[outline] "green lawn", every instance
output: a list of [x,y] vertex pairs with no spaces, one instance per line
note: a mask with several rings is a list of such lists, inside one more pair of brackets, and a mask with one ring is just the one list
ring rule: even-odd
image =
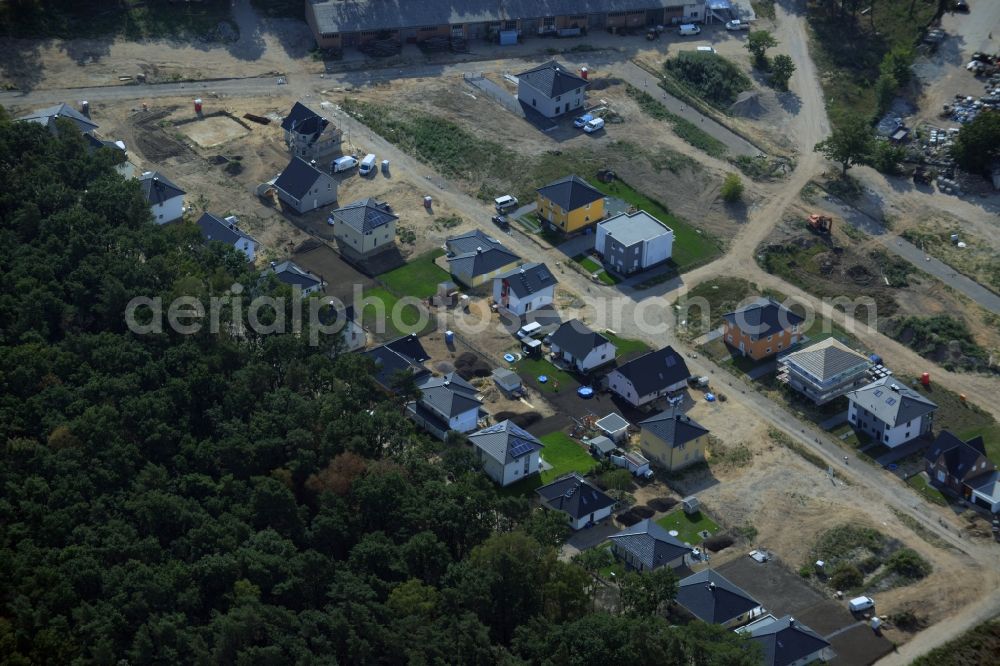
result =
[[428,298],[436,293],[438,284],[450,279],[450,275],[434,263],[434,260],[444,254],[444,250],[439,248],[415,258],[405,265],[378,277],[379,281],[391,291],[401,296],[408,295],[420,298]]
[[929,484],[922,474],[917,474],[907,480],[907,484],[913,488],[922,496],[930,502],[943,506],[947,506],[949,502],[947,498],[941,491]]
[[932,371],[930,387],[924,387],[918,383],[914,385],[911,377],[899,377],[902,381],[937,404],[938,408],[934,415],[934,432],[948,430],[964,441],[977,436],[983,437],[987,453],[992,460],[1000,462],[1000,425],[991,415],[975,405],[962,401],[959,395],[934,383],[934,377]]
[[602,265],[592,258],[584,254],[581,254],[573,257],[573,261],[592,273],[596,273],[604,270]]
[[561,476],[574,471],[583,474],[589,473],[597,464],[594,458],[577,442],[561,431],[557,431],[538,438],[545,445],[541,453],[541,458],[552,467],[528,478],[501,489],[500,494],[506,496],[522,496],[532,494],[535,489],[552,481]]
[[[365,290],[364,297],[374,299],[381,302],[384,306],[385,320],[383,331],[389,335],[396,337],[411,333],[421,334],[431,329],[434,325],[432,321],[428,321],[427,325],[422,327],[418,326],[420,317],[413,306],[407,305],[400,310],[400,321],[394,323],[392,315],[393,309],[400,299],[388,290],[380,287]],[[378,334],[379,330],[376,306],[369,305],[362,309],[363,323],[367,329]]]
[[677,538],[681,541],[695,545],[701,543],[702,539],[698,533],[706,530],[714,535],[719,529],[718,525],[702,512],[689,515],[682,510],[678,509],[664,516],[655,522],[666,530],[675,530],[679,533]]
[[612,342],[615,346],[620,357],[629,354],[650,352],[651,348],[647,343],[640,340],[634,340],[620,337],[603,330],[602,334]]
[[615,577],[619,577],[625,574],[626,570],[623,562],[615,557],[612,552],[612,546],[610,542],[606,542],[596,547],[607,551],[612,555],[613,563],[598,570],[598,575],[605,580],[611,581]]
[[547,360],[539,359],[524,358],[516,364],[516,371],[523,376],[536,380],[538,376],[545,375],[549,378],[545,384],[535,382],[541,391],[551,393],[576,390],[580,384],[571,374],[557,368]]
[[672,262],[681,272],[710,261],[722,253],[721,245],[716,238],[697,229],[689,223],[669,213],[665,206],[635,190],[622,180],[618,179],[611,183],[603,183],[594,178],[587,180],[590,184],[607,195],[619,198],[650,214],[672,229],[674,233],[674,240]]

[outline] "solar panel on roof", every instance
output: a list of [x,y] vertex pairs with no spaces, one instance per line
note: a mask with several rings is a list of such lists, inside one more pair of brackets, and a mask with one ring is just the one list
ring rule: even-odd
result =
[[677,364],[676,363],[676,359],[672,356],[667,356],[665,360],[667,367],[672,367]]
[[517,441],[510,447],[510,454],[514,457],[519,457],[531,452],[533,448],[531,444],[525,441]]
[[876,397],[880,397],[883,395],[883,391],[881,389],[877,389],[873,392]]
[[896,403],[896,399],[894,398],[888,398],[886,401],[887,404],[890,405],[890,406],[895,404]]

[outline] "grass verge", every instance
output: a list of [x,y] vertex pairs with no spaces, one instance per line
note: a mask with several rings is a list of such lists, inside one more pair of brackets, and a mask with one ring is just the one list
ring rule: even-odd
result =
[[634,340],[621,337],[603,330],[601,333],[615,345],[619,356],[644,353],[650,351],[651,347],[646,343],[640,340]]
[[795,441],[789,436],[783,432],[775,428],[769,427],[768,433],[771,440],[777,444],[785,447],[794,452],[808,462],[816,467],[825,471],[828,469],[829,465],[822,457],[806,448],[805,446]]
[[627,92],[637,103],[642,111],[654,119],[665,121],[669,123],[678,137],[709,155],[720,159],[725,157],[727,150],[726,145],[689,121],[671,112],[662,104],[646,92],[628,84]]
[[969,664],[983,664],[995,662],[996,655],[1000,653],[1000,617],[979,625],[956,638],[934,649],[912,662],[912,666],[965,666]]
[[935,533],[928,529],[917,520],[908,514],[902,512],[897,509],[890,507],[892,511],[900,521],[927,543],[937,548],[945,550],[952,548],[950,544]]
[[941,491],[934,487],[924,478],[923,474],[918,474],[909,478],[905,483],[918,492],[922,497],[931,502],[940,506],[948,506],[949,503],[947,498]]

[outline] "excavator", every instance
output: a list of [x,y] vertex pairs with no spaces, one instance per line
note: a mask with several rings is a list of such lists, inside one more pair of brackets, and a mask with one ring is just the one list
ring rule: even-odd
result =
[[818,214],[811,214],[808,218],[807,222],[809,229],[816,233],[824,235],[828,235],[831,233],[833,221],[831,217]]

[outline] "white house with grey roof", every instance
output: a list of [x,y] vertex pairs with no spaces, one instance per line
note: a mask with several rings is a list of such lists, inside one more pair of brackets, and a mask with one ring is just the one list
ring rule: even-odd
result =
[[281,127],[284,133],[284,140],[291,154],[307,160],[316,159],[336,151],[341,147],[342,133],[330,120],[306,106],[300,102],[296,102],[286,117],[282,120]]
[[558,61],[551,61],[518,74],[518,100],[523,104],[537,111],[546,117],[553,118],[582,109],[585,102],[585,90],[589,82]]
[[258,242],[251,236],[238,228],[238,220],[234,215],[222,219],[206,211],[197,222],[202,236],[206,243],[219,242],[236,249],[244,254],[249,262],[255,262]]
[[874,441],[891,448],[899,446],[931,431],[933,423],[933,413],[937,408],[936,404],[916,391],[890,376],[848,393],[849,404],[848,421],[857,429],[871,436]]
[[444,440],[449,431],[467,433],[476,430],[482,405],[477,389],[463,379],[455,372],[439,377],[426,377],[420,380],[417,385],[421,393],[420,398],[406,406],[408,416],[415,422],[437,438]]
[[500,274],[493,279],[493,300],[500,309],[520,317],[551,305],[554,299],[554,293],[557,279],[544,263],[527,263]]
[[597,368],[614,361],[617,351],[615,345],[605,336],[592,330],[576,318],[562,323],[549,337],[550,349],[553,355],[580,373],[587,373]]
[[281,201],[299,213],[304,213],[337,202],[337,183],[330,174],[324,173],[312,163],[297,156],[292,158],[285,170],[277,177],[273,184]]
[[390,210],[388,205],[371,198],[367,198],[336,209],[331,212],[327,222],[333,226],[333,232],[341,253],[355,260],[362,261],[394,247],[396,228],[398,217]]
[[514,269],[521,258],[498,241],[476,228],[476,230],[448,238],[445,243],[446,257],[451,274],[457,282],[468,288],[476,288],[484,285],[500,274]]
[[36,110],[31,113],[16,119],[20,121],[29,122],[41,125],[54,134],[57,129],[57,119],[64,119],[74,123],[83,135],[88,135],[100,127],[88,117],[64,103]]
[[829,338],[801,350],[791,353],[779,358],[778,380],[786,382],[792,388],[809,398],[818,405],[825,404],[850,391],[864,385],[871,362],[866,356],[851,349],[834,338]]
[[652,351],[618,367],[607,375],[608,388],[634,406],[639,407],[667,394],[683,389],[690,374],[683,357],[670,346],[656,351]]
[[540,468],[540,455],[543,445],[537,438],[508,420],[501,423],[484,428],[468,436],[469,441],[477,451],[485,473],[500,486],[507,486],[539,472]]
[[619,274],[626,275],[638,272],[667,261],[671,258],[674,239],[673,231],[645,211],[640,210],[632,213],[624,212],[600,222],[596,228],[596,240],[595,249],[602,257],[606,265]]
[[139,179],[139,184],[142,192],[150,207],[154,221],[158,224],[166,224],[181,219],[184,212],[184,191],[156,170],[143,173]]
[[279,281],[291,287],[300,289],[303,296],[307,296],[322,290],[325,285],[323,280],[290,260],[279,262],[272,262],[271,267],[264,271],[265,275],[273,274]]
[[536,489],[543,506],[565,514],[572,529],[579,530],[596,523],[610,516],[617,502],[605,493],[591,484],[577,473],[572,472]]
[[629,569],[641,572],[654,570],[664,566],[677,569],[685,564],[685,558],[691,553],[692,548],[679,541],[676,537],[671,536],[667,530],[657,524],[651,519],[645,519],[610,537],[613,554],[622,560]]

